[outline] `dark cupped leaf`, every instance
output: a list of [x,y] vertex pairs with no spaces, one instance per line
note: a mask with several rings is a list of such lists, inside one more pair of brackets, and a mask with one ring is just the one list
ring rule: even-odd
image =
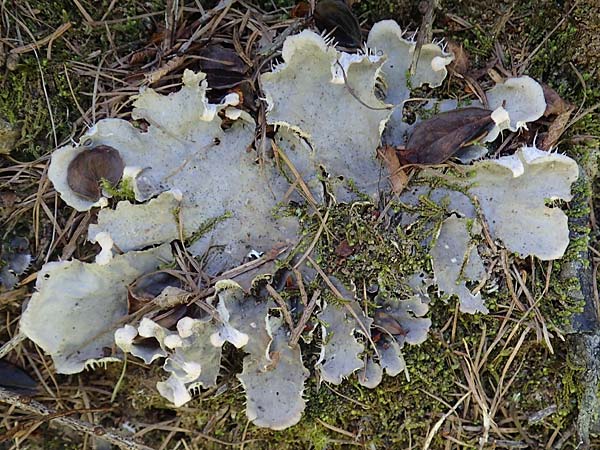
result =
[[38,389],[38,386],[35,380],[22,369],[15,365],[0,359],[0,387],[4,388],[20,395],[32,396],[36,394]]
[[399,150],[401,161],[412,164],[439,164],[444,162],[454,155],[458,150],[485,136],[494,124],[489,110],[481,108],[471,107],[441,113],[416,125],[404,149]]
[[124,168],[124,163],[118,151],[110,146],[101,145],[92,149],[81,152],[72,160],[68,167],[68,185],[75,193],[89,201],[97,201],[101,195],[101,181],[105,180],[113,186],[117,185],[122,176]]
[[320,0],[315,7],[314,16],[315,24],[320,31],[331,35],[337,42],[340,46],[351,48],[357,48],[362,46],[362,35],[358,20],[347,3],[343,0]]

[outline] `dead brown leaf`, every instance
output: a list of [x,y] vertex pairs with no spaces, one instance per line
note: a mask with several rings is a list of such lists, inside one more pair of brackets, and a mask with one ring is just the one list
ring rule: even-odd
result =
[[299,1],[292,9],[291,14],[290,14],[292,18],[302,18],[307,17],[310,13],[310,4],[304,1]]
[[454,155],[459,149],[468,145],[485,135],[493,125],[493,121],[491,117],[491,111],[482,108],[470,107],[445,112],[417,124],[408,140],[405,148],[399,150],[401,162],[405,161],[412,164],[439,164],[444,162]]
[[448,67],[452,71],[460,75],[464,75],[469,72],[470,65],[467,51],[464,48],[462,44],[459,44],[453,41],[449,41],[447,45],[448,50],[454,55],[454,59]]
[[398,153],[394,147],[387,145],[379,149],[379,154],[390,174],[389,178],[394,194],[400,194],[404,189],[408,183],[408,177],[406,173],[403,169],[398,157]]
[[199,50],[198,55],[201,60],[200,66],[204,72],[217,71],[225,71],[234,72],[242,74],[246,72],[247,66],[239,56],[234,49],[224,47],[218,44],[208,45]]
[[562,99],[556,91],[548,85],[544,83],[541,83],[543,90],[546,103],[546,108],[544,114],[545,118],[551,115],[560,115],[568,110],[572,110],[573,106],[569,103]]
[[38,384],[31,376],[18,366],[3,360],[0,360],[0,386],[13,392],[26,396],[32,396],[36,394],[38,390]]
[[556,116],[553,120],[548,129],[548,131],[543,138],[539,148],[546,150],[548,150],[554,147],[564,132],[572,113],[575,108],[575,106],[561,98],[555,90],[545,83],[541,83],[543,89],[546,102],[546,109],[544,113],[544,117]]
[[18,197],[16,193],[12,191],[8,190],[3,190],[5,191],[0,191],[0,207],[3,208],[10,209],[8,208],[13,208],[15,204],[18,200]]
[[129,65],[136,65],[141,64],[149,60],[155,56],[158,52],[158,48],[154,47],[149,47],[151,48],[146,48],[136,52],[131,55],[129,59]]
[[335,253],[336,255],[344,258],[348,257],[352,255],[354,251],[354,247],[349,244],[347,240],[343,240],[337,245],[335,249]]
[[574,108],[575,107],[571,106],[561,113],[556,116],[556,117],[549,127],[547,135],[543,139],[540,148],[545,150],[549,150],[555,146],[564,132]]

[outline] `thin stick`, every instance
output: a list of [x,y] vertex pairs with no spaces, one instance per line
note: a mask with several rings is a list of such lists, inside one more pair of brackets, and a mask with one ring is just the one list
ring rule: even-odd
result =
[[293,331],[289,343],[290,347],[295,347],[298,343],[300,337],[313,312],[316,305],[317,300],[322,292],[318,289],[314,292],[309,304],[305,308],[296,328]]
[[328,429],[356,440],[357,436],[352,433],[338,427],[329,424],[318,418],[316,420],[323,426]]
[[4,357],[14,349],[22,342],[26,339],[25,335],[21,333],[17,333],[17,334],[4,344],[0,348],[0,359],[4,358]]
[[266,288],[269,293],[280,307],[283,316],[290,330],[294,330],[295,329],[291,314],[287,306],[285,301],[275,289],[271,285],[267,284]]
[[70,428],[76,431],[85,433],[95,437],[99,437],[108,442],[122,449],[133,450],[153,450],[153,449],[121,435],[100,425],[94,424],[67,416],[60,416],[62,413],[48,407],[34,400],[22,397],[6,389],[0,387],[0,402],[7,403],[25,411],[41,416],[40,419],[55,415],[58,415],[49,419],[59,424]]
[[10,51],[11,54],[21,54],[33,51],[40,48],[46,44],[51,43],[71,28],[72,25],[71,22],[67,22],[59,27],[52,33],[36,42],[15,48]]
[[468,392],[462,396],[449,411],[442,416],[434,425],[430,431],[423,446],[423,450],[428,450],[435,435],[439,430],[443,424],[445,420],[453,414],[463,401],[467,399],[471,394],[471,392]]
[[519,66],[519,75],[523,74],[527,68],[528,64],[541,48],[548,40],[565,22],[569,17],[572,12],[579,4],[579,0],[576,0],[572,6],[568,11],[557,24],[542,40]]
[[[365,326],[356,313],[348,303],[344,301],[344,306],[352,316],[353,316],[362,332],[369,341],[376,355],[379,356],[379,353],[375,344],[371,336],[370,330],[367,330]],[[331,281],[327,275],[323,271],[317,263],[309,256],[306,256],[315,269],[319,274],[334,294],[340,299],[344,299],[344,297]]]

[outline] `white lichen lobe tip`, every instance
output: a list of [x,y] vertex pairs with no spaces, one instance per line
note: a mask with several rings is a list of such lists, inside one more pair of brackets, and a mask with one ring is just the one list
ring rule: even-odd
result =
[[183,342],[180,336],[179,336],[175,334],[171,334],[173,335],[166,336],[164,340],[164,345],[169,348],[172,349],[183,346]]
[[188,317],[184,317],[178,321],[177,325],[177,329],[179,334],[182,338],[186,338],[192,336],[193,332],[193,327],[195,319]]
[[231,93],[227,95],[226,95],[222,101],[222,105],[237,106],[240,102],[240,98],[238,94],[236,93]]
[[138,334],[136,328],[128,324],[121,328],[120,328],[115,331],[115,342],[117,346],[125,351],[129,351],[131,345]]
[[112,237],[106,232],[99,232],[94,238],[94,242],[97,242],[101,247],[101,252],[97,255],[95,260],[97,264],[102,265],[106,265],[112,260],[113,256],[112,250],[114,243]]
[[124,169],[122,178],[125,179],[134,179],[141,173],[143,169],[141,167],[135,166],[125,166]]
[[498,125],[500,125],[506,123],[510,121],[510,119],[508,111],[501,106],[500,106],[494,110],[491,115],[492,120]]
[[434,72],[437,72],[445,70],[446,66],[454,59],[452,56],[447,57],[437,56],[431,60],[431,67]]

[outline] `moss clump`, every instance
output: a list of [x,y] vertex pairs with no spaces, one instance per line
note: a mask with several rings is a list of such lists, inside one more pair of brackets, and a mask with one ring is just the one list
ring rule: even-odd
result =
[[136,201],[135,200],[135,194],[133,185],[131,179],[127,178],[121,180],[117,186],[113,186],[108,180],[104,179],[101,180],[101,186],[102,190],[112,197],[114,201],[118,202],[124,200],[132,202]]

